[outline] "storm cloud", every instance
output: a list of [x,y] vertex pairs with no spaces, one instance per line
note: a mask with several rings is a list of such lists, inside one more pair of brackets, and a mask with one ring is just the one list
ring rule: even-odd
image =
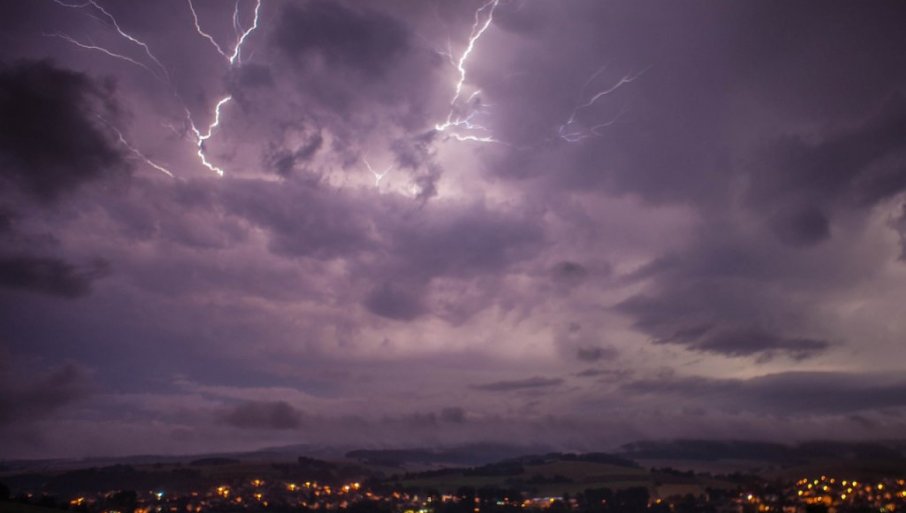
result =
[[85,182],[127,169],[123,156],[109,129],[104,126],[105,120],[116,115],[117,108],[113,98],[112,83],[98,83],[85,74],[62,68],[47,60],[38,61],[20,60],[10,64],[0,62],[0,116],[4,120],[0,127],[0,172],[4,177],[41,201],[51,201]]
[[91,289],[91,285],[94,280],[105,275],[109,267],[105,261],[97,261],[85,266],[79,267],[58,259],[24,256],[0,257],[0,287],[22,290],[27,290],[70,298],[75,298],[88,294]]
[[0,368],[0,426],[11,425],[21,426],[25,423],[44,418],[51,417],[61,409],[87,396],[90,390],[90,381],[85,369],[73,364],[67,364],[46,374],[23,379],[21,375],[16,377],[10,369]]
[[562,384],[563,380],[559,378],[533,377],[519,380],[507,380],[475,385],[471,387],[477,390],[496,392],[504,392],[531,389],[540,389],[558,386]]
[[665,395],[680,397],[696,397],[698,401],[719,403],[723,408],[748,409],[759,412],[786,414],[793,412],[852,414],[859,412],[901,408],[906,405],[903,393],[906,389],[906,382],[894,376],[864,375],[836,372],[787,372],[746,379],[716,379],[671,377],[630,382],[623,388],[634,393]]
[[224,415],[224,421],[231,426],[244,429],[267,429],[276,430],[295,429],[301,426],[302,413],[297,410],[284,401],[275,401],[271,402],[246,402],[238,405]]
[[240,42],[230,10],[211,0],[194,0],[202,35],[186,3],[97,0],[123,30],[147,47],[122,36],[95,5],[0,1],[0,276],[0,362],[16,362],[0,370],[1,458],[126,454],[140,445],[150,452],[187,453],[297,443],[392,446],[513,441],[564,450],[606,450],[639,438],[746,435],[762,439],[892,437],[903,429],[902,307],[906,282],[906,43],[902,4],[894,2],[691,2],[681,5],[619,0],[607,2],[353,1],[239,1],[236,22],[249,33]]

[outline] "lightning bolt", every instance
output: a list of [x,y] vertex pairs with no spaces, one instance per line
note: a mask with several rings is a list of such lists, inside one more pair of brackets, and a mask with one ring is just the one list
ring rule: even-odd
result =
[[157,78],[161,78],[148,66],[130,57],[107,49],[92,43],[84,43],[79,41],[68,35],[60,33],[44,33],[43,36],[48,37],[56,37],[67,41],[76,46],[84,49],[98,51],[105,54],[110,57],[118,59],[135,65],[144,69]]
[[229,59],[231,65],[237,62],[241,64],[241,48],[246,39],[254,30],[258,28],[259,12],[261,4],[261,0],[256,0],[256,5],[254,11],[253,21],[251,26],[243,31],[241,35],[238,39],[233,52]]
[[[45,36],[61,38],[80,48],[101,52],[109,56],[143,68],[158,79],[169,84],[170,76],[166,68],[151,50],[149,45],[123,29],[116,18],[95,0],[88,0],[78,3],[68,3],[61,0],[52,0],[58,5],[69,8],[81,9],[90,7],[100,12],[110,23],[119,36],[142,48],[149,60],[154,63],[159,72],[140,61],[128,56],[91,43],[81,42],[70,36],[62,33],[44,34]],[[227,53],[212,36],[201,28],[199,17],[191,0],[186,0],[197,32],[211,43],[220,55],[225,58],[229,66],[241,64],[242,48],[248,37],[258,28],[260,8],[263,0],[256,0],[251,25],[244,28],[240,22],[239,7],[239,0],[235,2],[232,22],[237,38],[231,52]],[[220,123],[222,107],[233,98],[228,95],[223,97],[215,104],[212,121],[203,132],[197,127],[188,108],[174,91],[174,96],[182,103],[185,110],[188,125],[194,135],[197,156],[202,165],[220,176],[224,176],[224,170],[208,160],[206,152],[206,143],[214,134]],[[116,134],[121,144],[125,145],[131,153],[156,169],[171,176],[173,172],[149,159],[127,141],[119,130],[107,123]]]
[[[454,104],[461,94],[463,85],[466,79],[466,72],[465,65],[468,58],[474,50],[477,41],[490,26],[493,20],[493,14],[500,0],[490,0],[479,8],[475,13],[475,20],[469,37],[469,41],[467,46],[457,63],[457,67],[460,77],[456,85],[455,94],[450,104]],[[489,11],[484,22],[480,23],[481,13],[486,10]]]
[[369,171],[375,178],[375,187],[379,187],[381,180],[388,174],[392,167],[393,166],[388,166],[383,173],[377,173],[372,167],[366,159],[362,159],[365,165]]
[[151,167],[163,173],[172,178],[174,177],[174,174],[167,168],[151,160],[128,142],[119,130],[112,128],[118,137],[119,142],[125,146],[131,153]]
[[446,44],[446,48],[443,50],[435,50],[439,55],[445,57],[452,66],[457,67],[457,62],[453,54],[452,43],[448,38]]
[[256,0],[252,25],[245,29],[242,29],[238,18],[238,0],[234,8],[233,21],[234,29],[238,34],[237,40],[231,53],[227,53],[213,37],[212,35],[204,31],[201,27],[199,18],[197,12],[194,7],[192,0],[187,0],[188,6],[192,15],[195,27],[198,34],[210,42],[217,52],[228,61],[230,65],[237,63],[241,63],[241,48],[247,37],[258,27],[259,13],[261,4],[261,0]]
[[[614,92],[623,86],[637,80],[648,68],[637,73],[625,75],[615,83],[591,95],[587,100],[576,105],[565,123],[559,127],[558,134],[561,139],[573,143],[592,137],[601,135],[599,130],[611,126],[626,112],[622,109],[614,118],[606,122],[600,123],[587,128],[579,125],[578,118],[580,112],[593,106],[602,98]],[[590,76],[583,85],[580,95],[595,81],[607,67],[603,66]]]
[[[239,18],[239,0],[235,3],[232,21],[234,30],[238,36],[232,52],[228,55],[212,36],[201,28],[200,21],[192,0],[186,0],[191,13],[197,33],[210,42],[218,53],[227,60],[229,66],[241,63],[241,53],[242,47],[249,35],[258,28],[261,0],[256,0],[252,24],[247,28],[242,28]],[[186,114],[189,125],[195,136],[197,149],[196,153],[202,165],[220,176],[224,176],[224,170],[208,160],[205,148],[206,141],[210,139],[220,122],[221,108],[233,98],[229,95],[220,99],[216,104],[214,110],[214,121],[208,125],[207,131],[203,133],[198,129],[193,120],[190,111],[186,107]]]
[[105,15],[110,21],[117,32],[120,36],[141,47],[142,47],[149,59],[153,61],[163,73],[169,82],[169,74],[167,70],[152,52],[147,44],[122,30],[115,17],[101,6],[94,0],[88,0],[88,4],[94,7]]
[[233,15],[232,20],[234,31],[238,39],[242,32],[241,26],[239,20],[239,12],[240,0],[236,0],[234,7]]
[[78,4],[70,4],[66,3],[61,0],[54,0],[55,3],[64,7],[82,9],[90,6],[101,12],[109,21],[115,30],[121,37],[134,44],[142,48],[147,56],[157,67],[162,73],[162,77],[148,67],[128,57],[94,45],[87,45],[79,42],[68,36],[61,34],[55,34],[56,37],[60,37],[82,48],[97,50],[105,53],[110,56],[131,62],[144,68],[161,81],[169,82],[169,73],[158,58],[151,51],[149,45],[123,30],[114,16],[94,0],[87,0],[86,2]]
[[[59,33],[51,34],[45,34],[45,36],[61,38],[78,47],[103,53],[109,56],[143,68],[159,80],[169,83],[170,78],[167,69],[151,51],[149,45],[123,30],[114,16],[94,0],[88,0],[79,4],[69,4],[59,0],[53,0],[59,5],[64,7],[81,9],[91,7],[102,13],[109,21],[119,36],[142,48],[147,57],[155,64],[162,74],[160,75],[144,63],[130,57],[96,45],[81,42],[68,35]],[[132,155],[139,159],[149,166],[171,177],[175,176],[169,169],[147,157],[127,140],[120,130],[106,120],[99,116],[101,121],[116,134],[119,143],[126,147]]]
[[198,16],[196,11],[193,5],[192,0],[187,0],[187,2],[193,18],[197,33],[209,41],[214,47],[219,54],[228,59],[227,55],[220,46],[215,39],[201,28]]
[[103,116],[97,115],[98,119],[113,132],[116,134],[119,143],[126,147],[133,155],[144,162],[151,167],[173,178],[176,176],[168,169],[147,157],[140,151],[128,142],[120,130],[110,123]]
[[[435,125],[435,131],[444,132],[452,128],[459,128],[469,131],[487,132],[487,128],[479,124],[473,122],[474,117],[483,111],[479,108],[474,108],[474,101],[480,91],[473,92],[465,103],[466,107],[470,107],[468,114],[464,116],[460,114],[462,107],[458,106],[467,77],[466,65],[469,58],[475,49],[478,41],[492,24],[494,12],[501,0],[489,0],[477,9],[474,14],[474,20],[466,47],[457,61],[452,58],[452,52],[448,52],[455,64],[459,76],[454,89],[454,94],[450,102],[450,110],[445,121]],[[491,142],[500,142],[489,135],[461,134],[457,132],[450,132],[451,136],[460,141]]]
[[220,176],[224,176],[224,170],[208,161],[205,151],[205,142],[212,137],[215,128],[219,127],[221,112],[221,108],[233,98],[230,96],[226,96],[219,100],[215,106],[214,113],[214,119],[208,126],[206,132],[202,133],[196,126],[192,119],[190,111],[186,108],[186,114],[189,125],[195,136],[197,149],[196,153],[203,165]]

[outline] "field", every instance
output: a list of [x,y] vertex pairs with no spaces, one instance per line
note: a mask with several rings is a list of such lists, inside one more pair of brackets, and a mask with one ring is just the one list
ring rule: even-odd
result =
[[515,475],[466,475],[463,471],[437,476],[418,477],[401,481],[401,485],[423,488],[431,488],[443,492],[453,492],[460,487],[466,486],[478,488],[486,486],[532,488],[538,496],[551,496],[566,493],[574,494],[589,488],[604,488],[619,489],[640,486],[651,488],[653,483],[651,474],[647,469],[600,463],[577,461],[553,461],[540,464],[526,464],[522,473]]

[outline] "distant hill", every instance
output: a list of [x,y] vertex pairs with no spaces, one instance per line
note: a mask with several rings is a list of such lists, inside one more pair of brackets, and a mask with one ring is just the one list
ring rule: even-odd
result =
[[552,452],[550,447],[486,443],[436,447],[382,448],[331,447],[306,445],[271,447],[255,451],[185,455],[142,455],[110,458],[39,460],[19,460],[0,462],[0,480],[17,489],[41,488],[71,490],[91,489],[93,482],[104,481],[108,487],[151,489],[156,486],[200,486],[213,478],[222,479],[249,472],[277,476],[360,476],[381,479],[394,476],[402,481],[423,484],[427,481],[443,487],[453,483],[505,485],[515,483],[545,489],[566,484],[574,488],[593,482],[614,484],[614,476],[626,477],[625,482],[639,482],[638,476],[649,468],[668,475],[671,469],[716,475],[745,472],[768,476],[803,475],[816,472],[844,472],[850,475],[901,474],[906,467],[906,441],[851,442],[815,441],[792,444],[737,440],[684,440],[640,441],[625,445],[612,454],[602,452],[579,454]]
[[623,446],[619,454],[649,467],[666,467],[718,474],[745,472],[767,477],[785,478],[816,474],[845,475],[854,478],[869,478],[873,476],[900,475],[906,467],[906,443],[901,441],[867,442],[815,441],[788,445],[774,443],[742,441],[686,440],[636,442]]
[[383,449],[360,449],[347,452],[345,456],[363,463],[391,467],[404,467],[408,464],[426,464],[456,466],[478,466],[518,457],[535,452],[550,450],[542,446],[521,446],[504,444],[482,443],[450,447],[436,448]]
[[225,465],[236,464],[240,463],[240,460],[232,458],[218,457],[209,457],[205,458],[201,458],[194,460],[189,463],[190,466],[218,466]]
[[405,473],[390,477],[386,481],[396,483],[405,488],[453,492],[462,488],[519,490],[537,496],[554,496],[566,493],[575,493],[591,488],[609,488],[615,490],[640,487],[653,488],[656,481],[656,475],[624,457],[602,453],[577,454],[567,453],[545,453],[547,454],[522,456],[484,465],[467,468]]
[[667,441],[641,441],[624,445],[619,454],[632,459],[722,460],[757,460],[791,464],[818,459],[863,459],[906,460],[906,452],[902,442],[854,442],[820,441],[805,442],[793,445],[775,443],[731,440],[725,441],[684,439]]

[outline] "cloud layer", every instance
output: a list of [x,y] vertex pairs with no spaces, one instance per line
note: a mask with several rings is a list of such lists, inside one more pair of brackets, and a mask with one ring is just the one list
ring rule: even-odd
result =
[[[9,43],[0,47],[0,334],[0,457],[80,456],[134,452],[193,452],[300,442],[376,446],[512,441],[578,450],[602,450],[641,438],[696,436],[784,439],[897,437],[904,427],[902,342],[906,239],[906,56],[901,4],[882,2],[856,9],[847,2],[659,5],[627,1],[517,2],[426,2],[263,1],[257,23],[232,63],[196,30],[187,4],[177,0],[139,6],[115,0],[99,2],[141,46],[121,36],[96,7],[0,0],[0,32]],[[239,40],[231,16],[212,1],[195,0],[200,22],[221,48],[232,51]],[[240,27],[252,27],[255,2],[241,1]],[[219,178],[202,160],[225,171]]]

